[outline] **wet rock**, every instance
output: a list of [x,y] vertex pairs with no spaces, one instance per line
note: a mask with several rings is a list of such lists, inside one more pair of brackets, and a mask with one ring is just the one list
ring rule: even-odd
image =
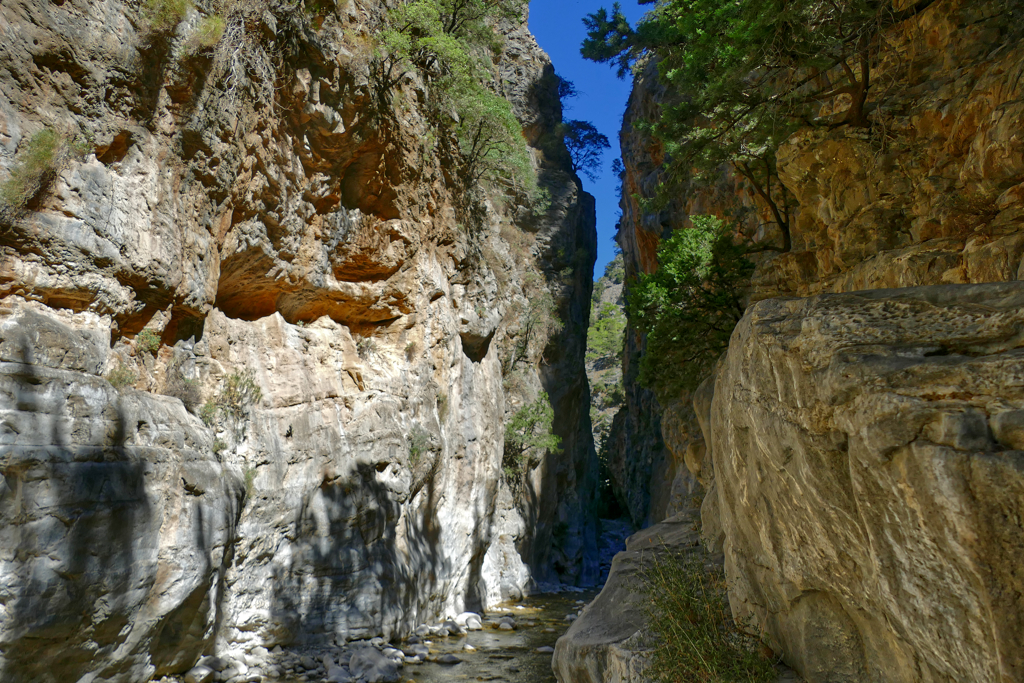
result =
[[462,661],[460,658],[453,654],[448,653],[438,656],[435,660],[437,663],[447,665],[453,665],[461,663]]
[[347,667],[353,676],[368,683],[392,683],[400,679],[399,664],[387,658],[374,647],[364,647],[354,651]]

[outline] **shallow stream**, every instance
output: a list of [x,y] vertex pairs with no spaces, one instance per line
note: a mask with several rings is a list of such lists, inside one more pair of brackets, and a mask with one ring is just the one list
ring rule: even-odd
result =
[[[461,661],[456,664],[442,664],[432,661],[415,664],[405,664],[401,671],[402,682],[437,683],[456,681],[502,681],[510,683],[551,683],[555,681],[551,666],[552,652],[538,652],[538,648],[554,647],[556,641],[570,626],[565,616],[577,612],[594,597],[594,593],[566,593],[538,595],[482,614],[485,620],[484,629],[461,636],[423,638],[430,649],[430,660],[452,653]],[[516,626],[515,630],[501,630],[486,622],[499,619],[507,615],[513,616]],[[304,678],[282,678],[284,683],[301,683]]]

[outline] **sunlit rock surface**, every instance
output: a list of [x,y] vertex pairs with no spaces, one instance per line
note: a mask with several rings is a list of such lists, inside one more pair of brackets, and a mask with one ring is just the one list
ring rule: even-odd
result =
[[810,681],[1016,681],[1024,674],[1024,578],[1020,561],[1024,540],[1024,284],[931,287],[764,301],[754,306],[739,325],[716,384],[711,421],[711,437],[732,609],[741,622],[764,629],[773,644]]
[[[353,0],[316,16],[273,3],[244,24],[268,58],[250,49],[244,80],[231,79],[218,52],[190,54],[184,49],[200,18],[194,11],[171,33],[150,30],[138,3],[16,0],[0,6],[0,178],[6,178],[28,138],[47,127],[86,142],[86,154],[68,160],[22,213],[4,211],[0,233],[1,473],[0,681],[133,681],[189,670],[200,654],[407,632],[421,623],[520,596],[540,582],[589,583],[597,578],[596,461],[589,424],[584,344],[596,241],[593,198],[583,193],[554,132],[562,116],[552,67],[524,26],[506,26],[499,85],[513,103],[550,204],[533,210],[521,196],[495,188],[473,206],[438,156],[419,98],[425,86],[412,77],[397,87],[395,114],[382,117],[369,74],[370,35],[386,3]],[[564,450],[540,455],[513,496],[501,472],[504,420],[547,390]],[[545,292],[553,299],[563,329],[510,373],[501,363],[523,334],[521,312]],[[234,411],[202,412],[202,405],[222,399],[232,377],[249,377],[257,400]],[[105,379],[120,370],[129,380],[117,390]],[[162,343],[146,349],[143,329]]]

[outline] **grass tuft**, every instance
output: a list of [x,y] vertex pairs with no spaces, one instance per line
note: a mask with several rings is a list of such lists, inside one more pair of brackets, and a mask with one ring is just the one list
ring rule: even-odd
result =
[[663,556],[646,565],[641,576],[644,599],[643,604],[649,630],[646,645],[651,648],[650,662],[644,673],[651,679],[663,683],[769,683],[776,680],[778,675],[774,660],[762,656],[758,639],[741,632],[734,622],[728,605],[726,585],[723,573],[718,567],[708,570],[709,559],[705,553],[699,551]]

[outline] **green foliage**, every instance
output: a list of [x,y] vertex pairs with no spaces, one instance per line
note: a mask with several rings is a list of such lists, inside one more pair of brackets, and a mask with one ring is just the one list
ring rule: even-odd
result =
[[368,362],[380,354],[380,350],[379,345],[374,338],[369,336],[355,335],[355,340],[357,355],[363,360]]
[[589,122],[577,120],[570,120],[565,122],[563,132],[565,144],[569,151],[573,170],[577,173],[586,177],[593,182],[597,180],[601,166],[602,157],[605,150],[611,147],[608,137],[602,134]]
[[114,388],[119,389],[132,386],[138,381],[138,377],[135,371],[130,367],[119,361],[118,366],[107,374],[107,380]]
[[217,402],[220,408],[229,414],[240,419],[252,406],[259,403],[262,399],[262,391],[256,382],[254,369],[247,369],[239,372],[235,372],[228,376]]
[[527,303],[517,302],[509,307],[508,314],[515,322],[515,326],[509,330],[511,343],[507,353],[502,359],[503,376],[507,378],[515,372],[520,364],[528,364],[539,356],[553,335],[561,331],[563,324],[559,317],[554,298],[535,278],[527,278],[524,296]]
[[45,186],[55,177],[71,148],[67,139],[53,130],[48,128],[33,135],[19,152],[15,166],[11,170],[11,175],[0,187],[0,202],[14,209],[22,209]]
[[591,324],[588,331],[587,342],[586,361],[593,362],[602,359],[619,359],[622,353],[626,323],[626,317],[617,305],[610,303],[604,303],[596,313],[592,306],[591,317]]
[[171,31],[185,18],[192,7],[190,0],[146,0],[144,15],[152,29],[158,31]]
[[409,435],[409,460],[411,465],[415,466],[424,454],[429,450],[430,444],[430,434],[424,428],[419,425],[414,425]]
[[196,28],[194,33],[190,36],[186,42],[186,51],[192,53],[215,47],[220,41],[224,34],[226,27],[226,23],[224,18],[218,15],[213,15],[202,18]]
[[616,284],[623,284],[625,277],[625,268],[622,253],[618,252],[614,259],[606,264],[603,277],[609,281]]
[[715,362],[728,346],[731,333],[744,312],[744,293],[754,266],[744,255],[745,250],[733,244],[733,234],[722,220],[711,216],[691,216],[693,227],[677,231],[658,247],[658,272],[642,275],[629,292],[628,317],[633,326],[647,335],[646,351],[640,362],[639,382],[654,389],[664,403],[684,390],[692,390],[710,371]]
[[204,423],[209,427],[213,426],[218,412],[218,405],[212,401],[207,401],[200,410],[199,416]]
[[159,348],[161,344],[161,339],[159,333],[149,328],[145,328],[135,337],[135,348],[142,353],[155,353]]
[[[778,180],[775,154],[778,147],[799,125],[868,125],[867,97],[871,86],[871,69],[881,53],[880,29],[917,11],[917,1],[901,12],[893,11],[892,4],[873,0],[845,0],[836,3],[817,0],[746,0],[724,3],[719,0],[660,0],[634,29],[616,4],[610,13],[603,8],[585,19],[589,32],[581,50],[584,58],[615,64],[623,76],[636,60],[647,54],[658,60],[660,78],[674,91],[687,96],[665,106],[651,131],[663,141],[667,155],[664,180],[657,203],[664,203],[687,181],[712,182],[718,178],[722,164],[728,164],[745,179],[771,214],[783,237],[782,251],[790,250],[789,221],[793,199]],[[822,106],[842,95],[848,97],[851,104],[844,114],[817,118]]]
[[227,448],[227,444],[221,439],[217,438],[214,442],[212,449],[214,453],[218,455],[222,453]]
[[447,417],[449,406],[449,398],[447,393],[442,392],[437,395],[436,404],[439,418],[442,422]]
[[516,412],[506,426],[502,467],[511,484],[518,484],[518,476],[528,465],[528,456],[531,452],[548,451],[556,454],[561,452],[561,438],[551,432],[554,414],[547,392],[542,392],[534,402],[525,406]]
[[644,672],[645,676],[662,683],[768,683],[778,678],[775,662],[761,655],[757,640],[740,632],[732,618],[722,571],[710,564],[708,557],[700,551],[656,557],[646,564],[641,575],[641,589],[648,633],[646,646],[650,648],[650,662]]
[[180,399],[188,411],[193,412],[202,400],[200,384],[198,380],[186,377],[179,361],[174,361],[167,368],[163,394]]
[[482,180],[502,182],[517,188],[532,196],[537,192],[536,179],[521,127],[508,101],[488,86],[494,80],[493,63],[488,53],[500,49],[500,39],[490,24],[499,19],[512,19],[520,16],[526,5],[525,0],[413,0],[389,12],[383,28],[376,36],[377,55],[371,70],[380,95],[389,104],[394,89],[411,71],[418,71],[422,79],[430,84],[430,105],[434,113],[431,118],[442,139],[453,133],[457,139],[464,183],[471,188]]

